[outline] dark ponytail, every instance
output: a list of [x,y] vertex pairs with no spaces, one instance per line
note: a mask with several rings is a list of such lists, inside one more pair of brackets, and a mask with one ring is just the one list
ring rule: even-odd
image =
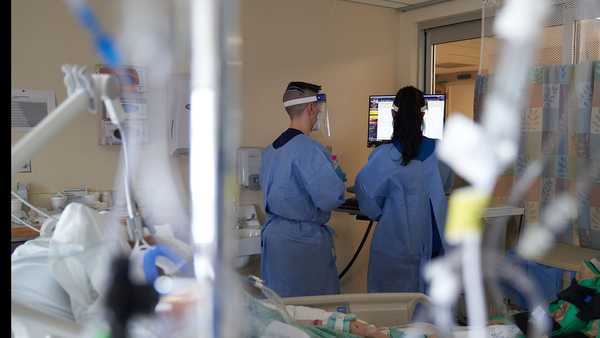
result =
[[411,86],[401,88],[398,92],[394,100],[394,105],[398,107],[398,111],[393,113],[393,132],[392,141],[401,143],[402,149],[402,165],[406,165],[413,159],[417,157],[420,145],[423,137],[422,133],[423,115],[421,109],[425,104],[423,93],[418,89]]

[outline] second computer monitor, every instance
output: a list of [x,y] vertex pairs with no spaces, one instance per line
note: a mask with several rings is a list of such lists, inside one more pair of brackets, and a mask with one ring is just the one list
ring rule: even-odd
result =
[[[393,124],[392,107],[395,96],[391,95],[377,95],[369,97],[368,142],[368,146],[374,146],[391,141],[393,130]],[[443,130],[445,111],[445,95],[437,94],[430,95],[424,95],[427,105],[427,110],[424,116],[424,124],[423,135],[429,138],[436,139],[441,139],[443,134]]]

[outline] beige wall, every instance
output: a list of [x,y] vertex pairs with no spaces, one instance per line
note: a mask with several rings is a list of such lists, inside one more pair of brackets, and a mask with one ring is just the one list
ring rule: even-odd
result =
[[[11,4],[11,87],[55,91],[57,106],[65,99],[66,95],[61,65],[66,63],[86,65],[92,67],[98,62],[88,36],[66,9],[63,1],[13,0]],[[74,187],[84,184],[95,190],[111,190],[118,157],[118,147],[102,147],[98,145],[98,130],[99,116],[83,112],[57,137],[44,148],[42,153],[32,159],[32,173],[17,174],[11,181],[13,190],[17,182],[30,183],[30,197],[35,204],[43,207],[47,206],[49,194],[70,187]],[[110,14],[110,5],[115,1],[95,0],[90,2],[105,26],[109,27],[117,18]],[[12,142],[18,140],[23,134],[12,131],[11,138]]]
[[474,119],[474,102],[475,80],[459,80],[455,81],[451,81],[445,84],[448,96],[447,111],[449,116],[456,113],[462,114],[471,119]]

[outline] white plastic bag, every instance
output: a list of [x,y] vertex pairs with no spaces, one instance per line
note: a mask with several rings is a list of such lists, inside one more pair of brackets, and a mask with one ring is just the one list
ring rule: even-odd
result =
[[61,286],[55,279],[49,268],[48,260],[49,254],[49,245],[50,239],[46,237],[38,237],[38,238],[30,240],[16,248],[11,257],[11,299],[24,304],[31,305],[47,314],[67,320],[74,321],[68,295]]
[[73,315],[78,323],[82,323],[97,316],[101,310],[101,296],[106,288],[107,274],[112,256],[122,250],[126,250],[127,244],[119,225],[109,226],[109,216],[100,214],[94,210],[78,203],[70,203],[62,214],[50,239],[49,256],[50,269],[55,278],[69,296]]

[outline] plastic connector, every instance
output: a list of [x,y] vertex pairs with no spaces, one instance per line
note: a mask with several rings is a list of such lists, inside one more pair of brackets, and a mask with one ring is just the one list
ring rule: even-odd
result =
[[456,190],[450,197],[449,204],[449,209],[446,227],[446,238],[449,243],[458,243],[462,242],[464,238],[472,234],[479,235],[482,231],[482,219],[485,209],[488,205],[490,200],[490,195],[474,188],[469,187]]

